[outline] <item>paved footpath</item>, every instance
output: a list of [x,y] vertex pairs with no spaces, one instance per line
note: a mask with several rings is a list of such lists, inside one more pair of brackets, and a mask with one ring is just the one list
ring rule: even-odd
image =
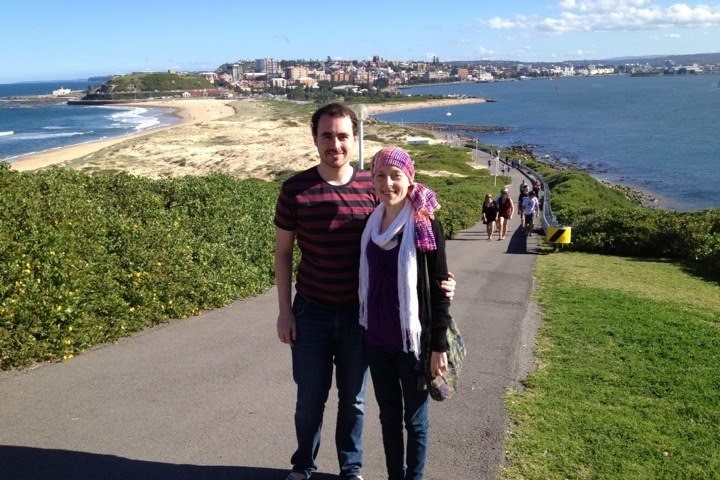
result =
[[[174,321],[112,344],[98,347],[67,362],[43,365],[27,371],[0,373],[0,480],[87,480],[91,479],[212,480],[230,479],[283,480],[289,468],[289,458],[295,446],[293,419],[295,389],[291,376],[289,347],[278,342],[275,331],[276,301],[273,288],[266,293],[193,318]],[[532,276],[539,241],[537,236],[526,239],[515,215],[505,241],[486,241],[485,226],[479,223],[448,243],[449,266],[457,278],[458,288],[451,310],[467,341],[468,355],[461,379],[461,391],[449,401],[431,404],[431,442],[426,479],[496,479],[504,458],[503,443],[508,423],[502,400],[507,388],[516,387],[531,365],[537,313],[530,299]],[[376,402],[369,387],[365,435],[365,480],[386,479]],[[335,479],[337,471],[333,440],[336,400],[333,393],[328,402],[316,480]],[[516,200],[520,176],[515,172],[510,193]]]

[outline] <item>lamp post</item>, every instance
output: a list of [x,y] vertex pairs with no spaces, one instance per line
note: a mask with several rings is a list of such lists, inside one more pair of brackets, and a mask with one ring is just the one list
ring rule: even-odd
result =
[[499,154],[496,156],[494,156],[494,166],[495,164],[494,173],[494,186],[497,186],[497,178],[499,171]]
[[352,107],[352,108],[356,115],[358,120],[358,132],[359,140],[358,144],[359,148],[359,169],[362,170],[364,169],[363,137],[363,122],[369,117],[367,106],[363,104],[359,104]]

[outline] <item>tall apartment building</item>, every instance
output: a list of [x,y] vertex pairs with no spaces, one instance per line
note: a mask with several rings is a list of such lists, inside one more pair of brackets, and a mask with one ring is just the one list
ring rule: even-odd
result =
[[345,83],[349,82],[350,78],[349,79],[349,74],[343,71],[334,71],[336,72],[331,72],[330,77],[330,81],[333,83]]
[[370,74],[366,70],[362,69],[356,71],[351,75],[349,79],[351,83],[360,84],[365,84],[370,83]]
[[261,59],[255,59],[255,72],[260,73],[266,73],[270,77],[280,76],[281,72],[280,63],[272,58],[265,58]]
[[238,63],[234,63],[236,64],[228,65],[227,69],[227,73],[229,73],[232,77],[232,81],[237,81],[241,80],[244,72],[244,69],[242,65]]
[[302,66],[293,66],[285,68],[285,78],[288,80],[295,80],[299,78],[309,77],[309,68]]

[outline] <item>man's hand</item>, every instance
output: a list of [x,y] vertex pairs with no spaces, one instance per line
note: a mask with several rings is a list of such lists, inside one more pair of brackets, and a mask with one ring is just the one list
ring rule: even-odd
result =
[[278,337],[282,343],[286,343],[293,347],[296,336],[296,320],[294,314],[291,312],[287,314],[279,314],[277,322],[277,329]]
[[292,270],[293,248],[295,237],[295,232],[283,230],[276,226],[275,255],[275,276],[278,299],[279,313],[276,326],[278,337],[282,343],[286,343],[292,346],[296,337],[296,320],[292,309],[291,276]]

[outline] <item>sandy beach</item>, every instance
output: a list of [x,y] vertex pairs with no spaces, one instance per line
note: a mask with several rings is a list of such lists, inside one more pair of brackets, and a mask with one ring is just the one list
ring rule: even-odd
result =
[[486,103],[486,99],[482,98],[461,97],[456,98],[438,99],[426,101],[421,103],[390,103],[368,106],[369,113],[373,115],[390,112],[410,110],[421,108],[425,108],[480,103]]
[[[20,171],[32,170],[55,165],[87,171],[122,171],[151,178],[164,178],[187,175],[203,175],[213,172],[222,172],[241,178],[255,177],[269,179],[284,171],[308,168],[317,162],[317,153],[312,142],[308,122],[297,122],[277,115],[265,103],[253,100],[174,99],[126,105],[154,106],[172,108],[182,121],[176,125],[149,130],[141,133],[88,143],[23,157],[11,163],[11,168]],[[478,98],[451,98],[412,103],[391,103],[367,106],[371,115],[392,111],[485,102]],[[379,143],[366,140],[363,148],[366,158],[383,146]]]
[[31,155],[25,156],[11,163],[11,168],[21,171],[37,169],[80,158],[108,147],[130,140],[154,134],[161,131],[193,123],[201,123],[228,116],[233,115],[234,111],[227,100],[203,99],[191,100],[168,100],[155,102],[129,103],[124,105],[145,107],[152,106],[173,108],[175,113],[180,119],[180,124],[147,130],[139,133],[117,137],[110,139],[86,143]]

